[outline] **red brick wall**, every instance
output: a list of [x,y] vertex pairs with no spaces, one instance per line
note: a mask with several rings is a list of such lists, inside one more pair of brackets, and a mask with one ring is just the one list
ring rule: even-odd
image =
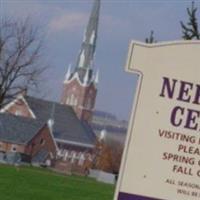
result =
[[17,111],[19,115],[22,116],[26,117],[33,118],[33,117],[30,112],[27,106],[24,102],[23,100],[19,99],[18,101],[7,109],[6,112],[16,115],[16,113]]
[[65,162],[62,160],[57,160],[54,165],[54,167],[56,170],[57,171],[69,174],[71,174],[72,170],[72,165],[70,163],[66,162]]
[[[50,153],[50,151],[55,158],[56,156],[56,147],[54,142],[50,134],[48,127],[45,125],[31,141],[26,145],[22,145],[11,143],[0,141],[0,151],[6,152],[10,152],[14,150],[12,149],[15,148],[15,152],[23,153],[29,155],[33,156],[38,153],[41,149],[45,149],[46,150]],[[44,141],[41,143],[42,139]]]
[[[64,85],[63,92],[61,100],[61,103],[66,104],[67,104],[67,98],[71,96],[73,94],[76,99],[77,97],[78,103],[78,105],[73,107],[76,113],[79,118],[87,121],[91,121],[92,119],[92,113],[95,105],[97,90],[93,83],[86,87],[80,85],[79,83],[76,79]],[[88,107],[88,101],[90,105]]]
[[7,152],[14,152],[13,148],[17,149],[15,151],[15,152],[24,153],[25,149],[25,145],[14,144],[12,143],[0,141],[0,151]]
[[[62,155],[61,159],[57,161],[55,167],[57,170],[66,171],[71,170],[68,172],[73,173],[83,174],[87,173],[88,169],[89,169],[92,167],[93,163],[94,153],[94,149],[92,148],[90,148],[78,146],[68,144],[64,144],[58,143],[58,147],[63,150],[62,154],[63,154],[67,153],[65,151],[69,152],[68,153],[68,155],[66,159],[65,160],[65,155]],[[74,159],[73,163],[72,160],[72,153],[76,153],[76,155],[80,155],[80,153],[84,154],[85,159],[81,165],[80,166],[79,159]],[[66,166],[71,166],[71,168],[70,168]],[[61,162],[63,164],[60,166]],[[62,170],[61,167],[61,166],[63,166]]]
[[50,154],[51,152],[54,157],[56,156],[56,147],[50,132],[50,131],[46,124],[38,133],[28,144],[26,148],[25,153],[32,156],[36,155],[41,149],[44,149],[47,150]]

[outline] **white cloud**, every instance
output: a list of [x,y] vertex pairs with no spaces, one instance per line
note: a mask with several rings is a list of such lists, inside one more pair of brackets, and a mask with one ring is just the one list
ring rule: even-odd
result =
[[79,30],[86,26],[86,25],[88,18],[88,14],[82,13],[66,13],[59,16],[54,17],[51,21],[50,21],[48,26],[51,32],[55,33],[65,31],[74,31]]
[[16,18],[24,18],[28,16],[35,21],[41,25],[45,26],[47,28],[47,32],[50,33],[55,33],[67,31],[73,32],[74,31],[79,31],[85,27],[87,23],[89,17],[88,13],[74,11],[70,11],[64,7],[60,7],[62,6],[50,2],[50,1],[45,4],[38,1],[31,0],[27,1],[20,0],[12,1],[7,1],[3,0],[3,9],[0,8],[0,12],[1,11],[3,10],[3,14],[6,15]]

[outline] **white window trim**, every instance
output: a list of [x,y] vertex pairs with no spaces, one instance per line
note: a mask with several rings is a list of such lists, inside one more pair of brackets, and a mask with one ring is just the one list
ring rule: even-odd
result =
[[92,83],[90,82],[86,84],[81,82],[81,81],[77,72],[76,72],[70,80],[66,80],[65,79],[64,84],[67,84],[75,80],[77,80],[79,84],[80,85],[84,87],[87,87]]
[[70,141],[68,140],[59,139],[55,138],[55,141],[58,142],[66,144],[69,144],[79,146],[91,148],[94,148],[95,146],[96,145],[82,143]]

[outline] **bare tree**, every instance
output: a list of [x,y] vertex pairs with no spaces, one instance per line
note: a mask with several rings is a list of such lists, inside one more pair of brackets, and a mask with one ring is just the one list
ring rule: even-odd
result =
[[32,89],[37,87],[39,78],[41,74],[44,70],[47,67],[43,65],[41,58],[43,43],[42,36],[40,33],[39,28],[32,25],[30,18],[28,18],[23,21],[18,21],[11,19],[6,18],[2,19],[1,17],[0,26],[0,107],[1,107],[16,95],[24,90]]
[[149,37],[145,39],[145,42],[148,44],[156,43],[157,42],[154,37],[154,31],[151,31],[150,36]]
[[188,21],[185,25],[182,21],[180,23],[182,28],[182,32],[183,34],[182,38],[186,40],[190,40],[195,39],[200,40],[200,32],[198,28],[198,24],[197,11],[198,10],[196,6],[195,8],[195,4],[193,1],[192,4],[191,8],[187,8],[187,13],[189,17],[189,23]]

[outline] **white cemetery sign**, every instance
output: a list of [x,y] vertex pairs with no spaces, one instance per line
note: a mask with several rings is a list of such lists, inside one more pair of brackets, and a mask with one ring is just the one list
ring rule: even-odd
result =
[[118,183],[115,195],[115,200],[200,200],[200,42],[196,41],[182,41],[180,42],[161,43],[150,45],[136,42],[132,42],[130,45],[126,69],[129,72],[138,73],[139,81],[132,114],[130,121],[128,134]]

